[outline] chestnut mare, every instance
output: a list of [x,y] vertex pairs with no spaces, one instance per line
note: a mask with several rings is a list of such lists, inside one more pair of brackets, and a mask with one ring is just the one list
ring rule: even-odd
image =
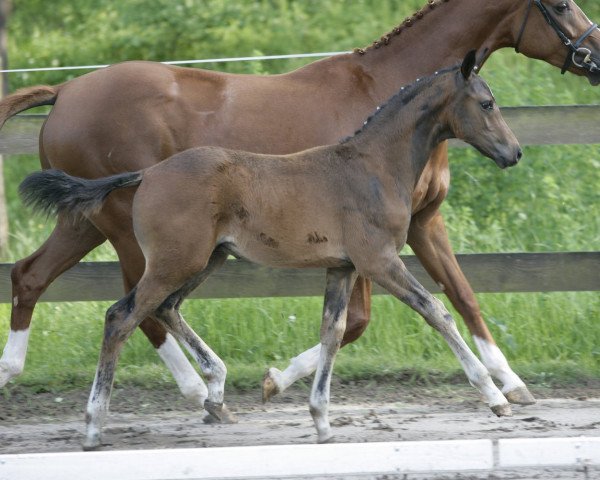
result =
[[321,443],[332,439],[328,415],[330,383],[334,360],[344,336],[348,303],[358,274],[375,282],[422,315],[431,326],[440,332],[462,365],[472,385],[477,388],[497,416],[511,415],[510,405],[485,368],[462,339],[450,314],[440,301],[427,292],[407,270],[397,254],[407,239],[413,208],[413,196],[420,177],[436,146],[449,138],[464,139],[503,168],[517,164],[522,154],[519,144],[502,117],[487,83],[472,72],[476,61],[475,51],[468,53],[461,67],[444,70],[403,89],[368,120],[363,129],[341,143],[281,156],[251,153],[215,147],[197,147],[183,152],[143,171],[90,180],[70,176],[58,170],[39,171],[26,178],[20,189],[25,202],[47,213],[59,211],[62,215],[84,215],[93,220],[112,190],[138,186],[133,201],[133,228],[146,260],[146,268],[140,281],[129,294],[108,309],[100,358],[87,409],[87,435],[83,448],[94,449],[101,445],[101,429],[107,413],[117,359],[125,341],[147,316],[156,319],[193,353],[209,384],[205,409],[219,419],[230,419],[223,397],[226,366],[186,323],[178,309],[185,298],[232,254],[266,266],[290,268],[327,267],[327,278],[321,330],[321,352],[310,398],[310,409]]
[[[0,101],[0,125],[15,113],[40,105],[55,105],[40,133],[40,156],[43,169],[56,168],[81,177],[94,178],[148,167],[175,153],[194,146],[213,145],[264,153],[287,154],[314,146],[334,143],[358,128],[373,108],[415,78],[433,73],[440,66],[461,60],[466,52],[475,48],[482,52],[481,64],[497,49],[516,46],[525,55],[587,77],[593,85],[600,83],[600,34],[572,0],[430,0],[426,6],[369,48],[315,62],[288,74],[268,76],[238,75],[169,66],[148,62],[127,62],[96,71],[57,86],[41,86],[24,89]],[[78,262],[86,254],[109,238],[120,259],[126,291],[131,289],[143,274],[144,260],[131,228],[131,192],[116,192],[93,221],[82,219],[74,224],[60,215],[51,237],[32,255],[17,262],[12,272],[13,298],[10,334],[0,362],[0,387],[23,370],[33,309],[40,296],[57,276]],[[439,208],[447,193],[449,182],[446,144],[441,144],[433,153],[414,192],[408,242],[430,275],[442,288],[469,328],[484,362],[511,402],[528,404],[534,401],[523,382],[511,369],[484,323],[477,301],[452,252]],[[148,318],[140,326],[173,374],[183,394],[202,406],[207,394],[206,386],[183,354],[179,346],[160,324]],[[343,344],[356,340],[366,328],[370,314],[371,282],[359,277],[352,294]],[[318,346],[295,358],[284,373],[272,369],[264,382],[265,399],[315,368],[319,350]],[[574,39],[567,47],[563,38]]]

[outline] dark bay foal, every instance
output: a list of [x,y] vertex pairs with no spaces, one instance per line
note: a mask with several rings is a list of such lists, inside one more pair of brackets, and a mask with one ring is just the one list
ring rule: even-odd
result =
[[123,343],[146,316],[157,319],[194,354],[208,383],[207,411],[224,420],[230,419],[223,401],[226,366],[188,326],[178,311],[182,301],[232,254],[257,263],[277,267],[326,267],[327,277],[321,333],[321,351],[310,399],[310,408],[321,443],[333,438],[328,418],[330,382],[334,359],[344,334],[349,299],[358,274],[371,279],[421,314],[431,326],[441,333],[461,363],[469,379],[497,415],[511,415],[507,399],[493,383],[486,368],[468,348],[443,304],[424,289],[407,270],[397,254],[406,242],[411,216],[411,197],[431,153],[440,142],[456,136],[468,142],[503,168],[516,164],[522,155],[517,140],[504,121],[487,84],[474,73],[475,53],[471,51],[462,64],[419,81],[403,89],[367,121],[360,132],[336,145],[320,147],[285,156],[270,156],[212,147],[195,148],[182,152],[153,167],[141,171],[95,180],[78,179],[55,170],[34,173],[20,186],[25,201],[43,211],[95,217],[111,190],[137,186],[133,204],[134,231],[146,259],[146,269],[137,287],[108,310],[101,355],[87,409],[87,449],[100,447],[100,431],[107,412],[116,363]]

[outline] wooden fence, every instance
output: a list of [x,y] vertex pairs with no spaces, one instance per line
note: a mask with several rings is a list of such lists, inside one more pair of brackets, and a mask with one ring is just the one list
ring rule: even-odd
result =
[[[566,252],[562,253],[507,253],[458,255],[459,262],[471,284],[476,292],[538,292],[561,291],[600,291],[600,252]],[[193,294],[192,298],[268,297],[319,295],[323,294],[324,274],[322,269],[272,269],[254,265],[241,261],[228,261],[224,267],[210,278],[204,286]],[[580,105],[575,106],[515,107],[503,109],[503,114],[523,145],[600,144],[600,105]],[[44,295],[41,301],[72,301],[113,300],[121,297],[123,291],[117,262],[79,263],[55,281]],[[45,115],[20,115],[10,120],[0,132],[0,154],[29,154],[38,152],[38,137]],[[0,264],[0,303],[11,302],[10,268],[13,264]],[[408,267],[431,292],[439,292],[440,288],[432,282],[414,257],[403,257]],[[453,141],[451,147],[463,147],[464,143]],[[374,293],[383,293],[377,289]]]

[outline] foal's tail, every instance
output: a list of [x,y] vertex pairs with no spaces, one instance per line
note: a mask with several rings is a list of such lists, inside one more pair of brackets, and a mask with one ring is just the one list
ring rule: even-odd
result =
[[108,195],[114,190],[119,188],[139,186],[143,176],[142,172],[129,172],[108,177],[90,180],[71,176],[59,170],[51,169],[36,172],[28,176],[20,185],[19,191],[24,203],[32,208],[49,216],[63,213],[73,217],[92,215],[100,210]]
[[62,85],[50,86],[40,85],[21,89],[6,97],[0,101],[0,129],[8,119],[16,114],[34,107],[46,105],[54,105]]

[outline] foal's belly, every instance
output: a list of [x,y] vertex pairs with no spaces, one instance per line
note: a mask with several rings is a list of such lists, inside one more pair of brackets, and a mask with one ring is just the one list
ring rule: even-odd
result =
[[306,246],[296,242],[286,242],[263,233],[255,235],[229,236],[222,238],[219,243],[228,249],[231,254],[238,258],[244,259],[254,263],[277,268],[328,268],[346,266],[351,264],[345,252],[340,248],[329,244],[329,240],[323,237],[311,238],[311,242],[306,241]]

